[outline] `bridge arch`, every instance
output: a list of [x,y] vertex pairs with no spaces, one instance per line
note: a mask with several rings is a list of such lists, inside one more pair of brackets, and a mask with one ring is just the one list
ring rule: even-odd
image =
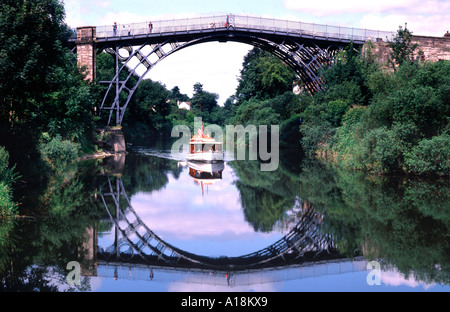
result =
[[297,223],[285,236],[269,246],[255,252],[235,257],[212,257],[194,254],[180,249],[165,241],[150,229],[134,210],[127,195],[121,178],[117,177],[113,178],[107,177],[107,188],[99,187],[99,194],[105,209],[112,223],[117,231],[115,242],[110,246],[98,249],[97,255],[100,260],[115,262],[150,264],[157,264],[162,266],[200,268],[205,269],[236,269],[243,270],[247,269],[269,267],[275,265],[283,265],[291,263],[318,260],[325,258],[330,259],[340,258],[331,236],[323,234],[320,230],[322,215],[310,208],[303,211]]
[[[150,71],[162,60],[183,49],[196,45],[209,42],[225,42],[229,41],[252,45],[275,55],[287,64],[298,76],[307,90],[311,92],[315,92],[323,89],[323,83],[320,78],[319,72],[323,65],[330,63],[334,53],[337,49],[333,46],[321,47],[313,42],[299,43],[289,39],[279,43],[266,38],[249,36],[228,31],[227,33],[216,33],[191,39],[185,42],[179,42],[175,38],[156,43],[152,39],[134,47],[132,42],[114,44],[103,49],[115,58],[117,65],[115,74],[112,80],[102,82],[109,87],[104,96],[100,109],[109,111],[108,126],[111,122],[112,114],[116,113],[116,124],[121,124],[127,107],[133,95],[140,83]],[[127,86],[132,76],[137,77],[136,83],[131,88]],[[126,100],[121,104],[119,94],[125,92]],[[125,81],[119,79],[123,71],[127,73]],[[114,102],[109,107],[108,99],[114,96]]]
[[[369,38],[382,38],[386,35],[390,37],[391,33],[317,24],[234,15],[230,15],[154,22],[150,29],[148,23],[133,24],[133,27],[119,27],[119,31],[113,31],[112,26],[92,27],[92,33],[95,37],[87,43],[93,44],[98,51],[106,51],[115,57],[115,75],[111,81],[103,81],[108,87],[99,111],[109,111],[108,126],[111,122],[112,114],[116,114],[115,123],[120,125],[127,107],[137,87],[148,72],[161,61],[172,54],[187,47],[207,42],[225,42],[229,41],[238,42],[255,46],[274,54],[290,66],[299,77],[305,89],[312,93],[325,88],[318,72],[324,65],[332,63],[335,52],[352,42],[356,46],[362,45]],[[79,35],[77,39],[72,39],[72,44],[80,45],[85,43],[83,36]],[[120,75],[126,67],[129,71],[124,80],[120,80]],[[137,77],[137,81],[132,87],[128,84],[132,75]],[[126,93],[125,101],[119,96],[122,92]]]

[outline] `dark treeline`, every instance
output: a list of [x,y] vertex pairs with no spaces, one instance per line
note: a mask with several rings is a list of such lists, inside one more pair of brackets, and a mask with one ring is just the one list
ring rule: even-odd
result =
[[[33,1],[17,0],[5,0],[0,3],[0,158],[0,207],[16,207],[11,201],[13,183],[41,183],[48,180],[43,172],[49,173],[55,170],[60,163],[73,160],[81,153],[93,150],[92,140],[95,123],[92,112],[99,98],[99,94],[95,85],[86,83],[77,67],[76,57],[65,47],[71,31],[64,22],[65,14],[63,4],[56,0],[39,0]],[[15,209],[1,209],[0,215],[9,214]]]

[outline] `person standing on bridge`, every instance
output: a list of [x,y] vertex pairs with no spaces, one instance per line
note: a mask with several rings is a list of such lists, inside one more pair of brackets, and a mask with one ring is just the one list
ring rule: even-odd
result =
[[149,23],[149,32],[152,33],[153,25],[151,21]]
[[132,35],[131,34],[131,27],[132,26],[128,25],[128,36]]
[[117,26],[116,22],[114,22],[113,29],[114,38],[116,35],[117,37]]

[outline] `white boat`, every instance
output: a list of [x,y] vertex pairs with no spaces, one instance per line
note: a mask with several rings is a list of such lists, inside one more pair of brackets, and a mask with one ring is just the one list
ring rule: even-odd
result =
[[215,140],[209,136],[203,134],[203,125],[202,128],[198,130],[198,133],[192,137],[189,143],[189,150],[185,157],[189,161],[196,161],[213,162],[224,161],[223,142],[219,142]]

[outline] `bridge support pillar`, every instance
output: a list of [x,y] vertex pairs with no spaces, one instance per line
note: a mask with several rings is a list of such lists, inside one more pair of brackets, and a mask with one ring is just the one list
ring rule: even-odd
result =
[[124,135],[121,129],[113,129],[108,127],[104,129],[97,129],[97,133],[100,137],[99,141],[96,142],[99,148],[112,154],[117,154],[126,153],[126,144]]
[[85,67],[86,80],[94,82],[96,78],[96,51],[95,47],[96,39],[96,27],[90,26],[77,28],[77,39],[76,43],[77,47],[77,59],[79,67]]
[[122,153],[126,152],[126,147],[125,138],[122,132],[120,131],[113,131],[112,134],[112,139],[111,137],[113,148],[114,146],[114,151],[117,155],[117,153]]

